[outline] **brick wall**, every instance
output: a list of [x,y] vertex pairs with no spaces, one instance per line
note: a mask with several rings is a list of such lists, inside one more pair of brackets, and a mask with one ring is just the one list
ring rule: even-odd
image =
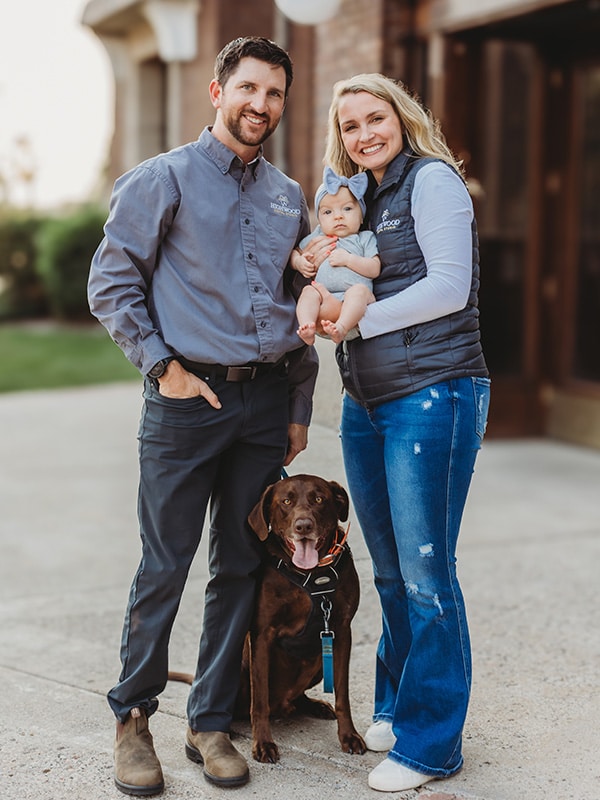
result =
[[333,84],[339,80],[363,72],[382,72],[382,33],[384,0],[343,0],[340,12],[335,19],[317,27],[315,45],[315,93],[312,148],[313,176],[313,186],[305,188],[309,197],[313,195],[322,175],[328,112]]

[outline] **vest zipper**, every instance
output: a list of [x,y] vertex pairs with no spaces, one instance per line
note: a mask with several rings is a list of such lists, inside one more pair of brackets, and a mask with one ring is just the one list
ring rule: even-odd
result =
[[414,332],[412,328],[407,328],[404,332],[404,341],[406,349],[406,363],[412,370],[413,362],[411,348],[411,343],[414,338]]

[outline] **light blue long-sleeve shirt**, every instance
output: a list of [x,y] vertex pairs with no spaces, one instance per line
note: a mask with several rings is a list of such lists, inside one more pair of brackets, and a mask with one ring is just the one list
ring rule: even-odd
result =
[[415,179],[411,200],[411,213],[415,222],[415,234],[427,266],[427,276],[392,297],[370,304],[359,324],[362,337],[368,338],[445,316],[465,307],[469,296],[472,277],[472,236],[471,227],[474,215],[472,202],[464,182],[446,163],[434,162],[420,169]]
[[116,180],[103,239],[92,261],[88,289],[90,308],[130,360],[144,375],[161,359],[176,354],[192,361],[237,366],[251,362],[275,362],[289,353],[292,392],[291,421],[308,424],[317,365],[316,353],[304,347],[296,332],[295,300],[289,289],[289,276],[285,273],[291,251],[309,231],[309,214],[301,187],[260,156],[247,166],[206,128],[197,140],[144,162]]

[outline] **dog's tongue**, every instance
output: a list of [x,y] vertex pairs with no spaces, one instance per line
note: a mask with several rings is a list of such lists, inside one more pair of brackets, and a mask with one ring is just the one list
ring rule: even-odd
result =
[[295,548],[292,558],[292,563],[296,566],[302,569],[311,569],[317,566],[318,562],[318,553],[315,541],[308,539],[302,539],[294,542]]

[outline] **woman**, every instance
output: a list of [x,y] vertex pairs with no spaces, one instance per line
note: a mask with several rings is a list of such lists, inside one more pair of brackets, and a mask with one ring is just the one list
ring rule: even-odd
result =
[[[486,425],[490,384],[480,342],[477,302],[479,277],[477,237],[471,200],[457,164],[431,115],[401,85],[379,74],[364,74],[336,83],[330,111],[326,162],[341,176],[366,171],[369,178],[366,225],[376,233],[382,268],[374,283],[375,303],[370,304],[358,327],[359,335],[340,344],[335,352],[345,389],[341,427],[344,462],[352,500],[370,552],[382,611],[382,633],[377,652],[373,723],[364,738],[369,749],[390,753],[369,775],[369,787],[382,791],[403,791],[455,773],[462,767],[461,738],[470,695],[471,657],[464,603],[456,572],[455,548],[471,477]],[[322,240],[312,247],[319,264],[329,244]]]

